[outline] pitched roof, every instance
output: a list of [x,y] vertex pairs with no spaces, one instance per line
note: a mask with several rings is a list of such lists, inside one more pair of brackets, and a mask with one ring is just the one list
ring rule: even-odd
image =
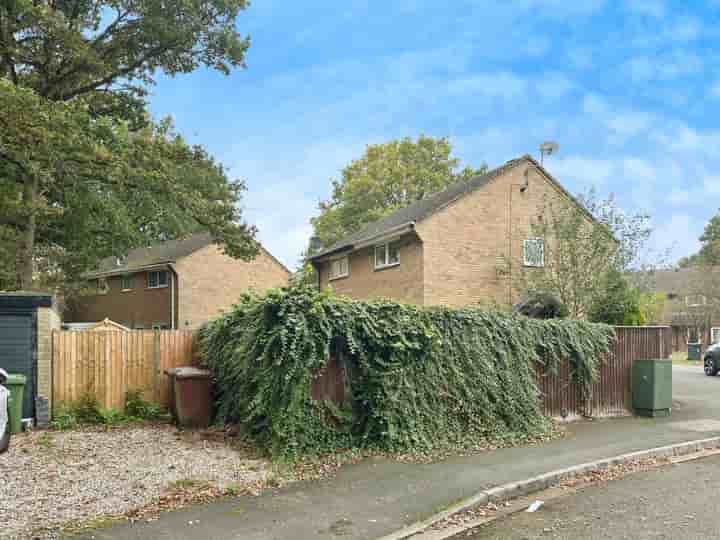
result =
[[135,271],[154,266],[174,262],[212,243],[214,238],[208,233],[199,233],[183,239],[171,240],[147,247],[132,249],[119,265],[117,257],[109,257],[102,260],[99,265],[97,270],[87,274],[87,277],[96,277],[101,275],[120,274]]
[[[314,255],[309,259],[314,260],[333,253],[353,249],[354,245],[391,232],[405,225],[409,226],[434,214],[456,200],[487,185],[494,179],[523,162],[529,162],[535,166],[561,189],[564,194],[586,211],[584,207],[569,193],[536,161],[527,154],[519,158],[511,160],[502,165],[482,175],[474,177],[470,180],[453,184],[441,191],[393,212],[387,216],[368,225],[358,232],[350,235]],[[589,218],[594,218],[588,213]]]
[[655,270],[652,275],[652,283],[655,291],[667,293],[682,294],[690,292],[703,282],[703,276],[708,272],[708,268],[694,267],[681,268],[666,270]]

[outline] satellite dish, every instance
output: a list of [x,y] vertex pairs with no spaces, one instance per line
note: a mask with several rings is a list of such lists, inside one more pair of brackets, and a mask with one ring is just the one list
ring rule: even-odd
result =
[[542,165],[545,155],[549,156],[555,154],[559,149],[559,144],[553,141],[546,141],[540,145],[539,149],[540,151],[541,163]]

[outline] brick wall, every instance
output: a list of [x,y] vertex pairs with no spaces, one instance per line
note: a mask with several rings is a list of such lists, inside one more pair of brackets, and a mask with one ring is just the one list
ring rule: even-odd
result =
[[423,304],[423,245],[415,234],[409,234],[399,240],[400,244],[400,265],[377,270],[374,266],[374,248],[370,247],[359,250],[349,255],[349,276],[329,281],[329,262],[323,262],[318,265],[318,271],[320,278],[320,286],[324,289],[330,287],[335,292],[357,299],[365,299],[383,297],[403,302]]
[[50,401],[50,408],[52,405],[52,331],[60,329],[61,321],[59,314],[54,308],[41,307],[37,309],[37,395],[45,397]]
[[[566,197],[560,190],[531,164],[522,163],[492,181],[484,187],[459,199],[447,207],[417,224],[416,228],[424,244],[425,289],[424,304],[432,305],[462,306],[479,303],[492,303],[507,306],[518,301],[525,289],[524,272],[543,271],[539,269],[523,267],[523,241],[533,236],[533,225],[537,223],[547,202]],[[526,170],[528,187],[521,191],[526,181]]]
[[290,275],[284,267],[265,251],[261,250],[254,260],[247,262],[231,258],[223,254],[221,248],[215,245],[209,245],[181,259],[176,264],[179,277],[178,288],[178,329],[196,329],[208,320],[216,317],[229,308],[236,302],[241,293],[251,289],[260,291],[270,288],[287,285]]
[[151,329],[153,324],[162,324],[171,327],[171,306],[172,300],[170,287],[158,288],[147,288],[147,272],[143,271],[131,275],[131,290],[123,291],[121,287],[121,280],[120,276],[107,277],[108,293],[84,296],[76,299],[66,313],[65,322],[98,322],[107,318],[130,328],[138,328]]

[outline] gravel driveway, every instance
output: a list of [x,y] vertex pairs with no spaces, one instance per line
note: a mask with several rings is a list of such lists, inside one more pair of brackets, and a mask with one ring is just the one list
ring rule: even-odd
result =
[[182,435],[173,427],[161,425],[123,428],[106,431],[82,430],[25,434],[13,437],[10,451],[0,456],[1,475],[0,488],[0,538],[39,538],[29,533],[38,527],[51,529],[70,522],[105,515],[120,515],[158,501],[160,495],[169,487],[205,482],[222,489],[230,487],[237,491],[261,485],[269,474],[269,464],[230,447],[226,443]]

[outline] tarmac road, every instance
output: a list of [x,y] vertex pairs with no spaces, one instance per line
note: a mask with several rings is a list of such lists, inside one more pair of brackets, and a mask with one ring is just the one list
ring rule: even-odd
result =
[[475,540],[590,539],[670,539],[675,540],[720,539],[720,455],[706,458],[630,475],[618,480],[586,488],[580,491],[549,501],[534,513],[521,512],[498,520],[482,527],[470,534],[463,532],[452,540]]

